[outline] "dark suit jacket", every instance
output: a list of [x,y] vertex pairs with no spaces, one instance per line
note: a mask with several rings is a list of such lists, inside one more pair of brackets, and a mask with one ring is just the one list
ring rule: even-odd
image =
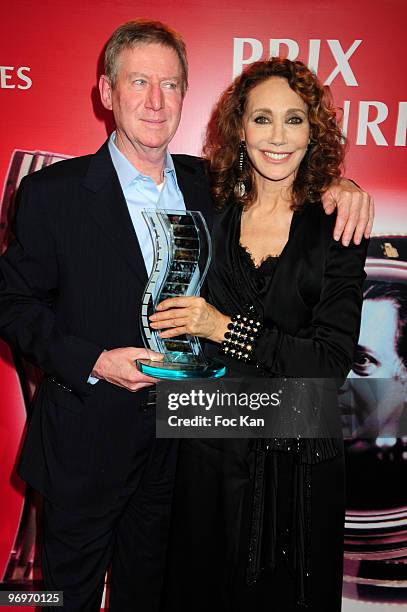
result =
[[[44,370],[46,377],[38,393],[19,468],[20,474],[35,488],[61,505],[79,508],[86,512],[99,512],[114,502],[124,483],[141,434],[138,414],[147,394],[145,390],[132,393],[103,381],[93,385],[86,383],[92,368],[102,350],[130,346],[143,347],[139,329],[139,311],[147,276],[140,248],[106,142],[96,154],[60,162],[23,179],[19,192],[16,225],[16,239],[0,262],[0,331],[5,340]],[[174,162],[178,181],[187,208],[201,211],[211,226],[212,206],[202,160],[188,156],[174,155]]]
[[[214,233],[213,263],[208,276],[209,298],[214,305],[227,314],[241,312],[245,304],[253,304],[263,320],[265,328],[257,343],[256,358],[270,373],[279,376],[327,378],[345,378],[351,368],[353,356],[359,333],[363,282],[365,278],[364,266],[367,252],[368,241],[346,247],[333,239],[335,216],[327,216],[320,205],[307,204],[293,215],[288,242],[279,258],[279,262],[271,281],[266,283],[260,291],[244,266],[238,250],[240,234],[240,207],[232,203],[217,218]],[[243,366],[244,371],[249,372],[248,366]]]

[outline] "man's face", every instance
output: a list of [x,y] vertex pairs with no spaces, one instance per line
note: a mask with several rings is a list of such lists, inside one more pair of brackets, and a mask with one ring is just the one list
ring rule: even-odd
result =
[[[401,379],[406,376],[407,372],[397,351],[397,344],[398,309],[395,302],[391,299],[384,297],[380,299],[365,299],[363,303],[360,336],[353,366],[348,378],[347,392],[351,394],[351,403],[359,419],[360,429],[358,437],[397,436],[400,416],[403,409],[405,398],[405,384]],[[349,397],[344,396],[342,400],[345,405],[349,401]]]
[[121,151],[129,157],[163,153],[176,132],[180,120],[183,100],[182,89],[182,72],[179,58],[173,49],[162,45],[154,44],[142,44],[122,50],[117,59],[117,78],[113,89],[105,75],[101,77],[99,86],[102,102],[105,108],[113,111],[117,131],[116,144]]
[[350,378],[363,377],[386,378],[396,378],[400,372],[402,365],[396,346],[398,319],[398,310],[394,300],[383,298],[381,299],[365,299],[362,308],[361,327],[357,350]]

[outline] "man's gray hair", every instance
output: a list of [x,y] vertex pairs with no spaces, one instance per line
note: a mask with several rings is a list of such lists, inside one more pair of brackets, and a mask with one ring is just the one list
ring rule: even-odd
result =
[[181,87],[183,96],[185,95],[188,85],[188,64],[185,44],[180,34],[168,26],[158,21],[140,19],[125,23],[115,30],[108,41],[105,51],[105,73],[113,89],[115,85],[117,77],[118,63],[118,57],[123,49],[132,48],[137,45],[142,44],[159,44],[173,49],[177,54],[181,65],[182,77]]

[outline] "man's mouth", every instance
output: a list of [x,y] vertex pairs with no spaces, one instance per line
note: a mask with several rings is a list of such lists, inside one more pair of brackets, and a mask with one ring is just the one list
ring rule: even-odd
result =
[[158,124],[162,124],[166,121],[163,119],[151,119],[145,118],[141,120],[143,121],[150,124],[155,124],[160,125]]

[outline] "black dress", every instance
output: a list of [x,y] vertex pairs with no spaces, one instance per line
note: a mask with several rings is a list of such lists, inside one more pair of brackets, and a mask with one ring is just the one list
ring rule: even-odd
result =
[[[227,612],[273,610],[277,612],[292,612],[307,609],[316,612],[340,612],[341,599],[344,504],[343,453],[341,440],[237,440],[202,439],[181,441],[174,496],[172,524],[162,610],[166,612],[217,610]],[[316,315],[329,342],[335,352],[353,346],[357,340],[361,303],[361,291],[366,244],[347,252],[331,240],[334,219],[326,219],[319,206],[294,213],[288,242],[279,259],[269,257],[256,269],[249,255],[239,244],[241,211],[236,205],[232,205],[219,216],[214,235],[214,259],[208,281],[210,302],[227,314],[243,312],[247,303],[253,304],[265,322],[266,329],[259,343],[257,354],[259,367],[224,358],[231,377],[287,376],[326,376],[328,372],[319,369],[321,346],[312,345],[320,331],[314,331]],[[338,308],[347,312],[346,325],[333,321],[334,333],[330,335],[320,304],[342,294]],[[295,310],[293,318],[284,306],[281,314],[275,306],[277,294],[283,303],[287,292]],[[286,364],[291,352],[293,368],[285,373],[279,367],[280,354]],[[296,271],[305,263],[306,268],[287,279],[287,265]],[[348,364],[334,369],[332,375],[342,377]],[[331,278],[342,269],[342,277],[333,288]],[[333,267],[330,263],[337,257],[338,249],[347,266],[337,261]],[[297,334],[292,322],[295,317],[300,318]],[[352,337],[352,344],[342,339],[342,335]],[[295,338],[300,339],[298,348],[292,347]],[[207,351],[214,354],[218,347],[213,346]],[[300,284],[305,277],[305,294]],[[308,298],[310,308],[303,308]],[[306,363],[303,354],[310,356]]]

